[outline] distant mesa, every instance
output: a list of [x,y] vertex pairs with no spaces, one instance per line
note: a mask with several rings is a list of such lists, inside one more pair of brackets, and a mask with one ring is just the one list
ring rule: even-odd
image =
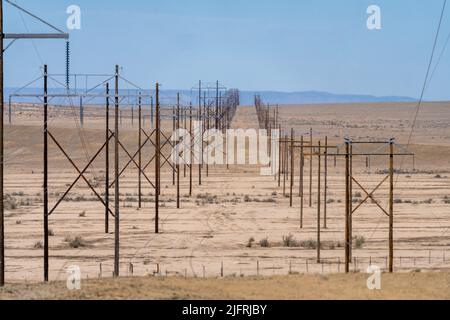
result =
[[[335,94],[326,92],[316,91],[289,92],[273,91],[240,91],[240,99],[241,105],[253,105],[255,94],[259,94],[265,103],[274,104],[313,104],[354,103],[399,102],[414,102],[418,100],[410,97],[398,96],[380,96],[364,95],[342,94]],[[175,97],[177,92],[180,92],[181,100],[185,102],[192,100],[196,101],[198,92],[190,90],[185,90],[167,89],[160,92],[167,97]],[[19,92],[24,93],[42,93],[42,89],[36,88],[27,88]],[[17,88],[5,88],[5,101],[8,101],[9,94],[17,91]],[[13,99],[16,102],[28,102],[35,101],[35,99],[26,99],[17,97]],[[91,103],[102,103],[103,100],[90,99]],[[50,90],[53,92],[64,93],[64,89]],[[94,91],[91,93],[104,93],[99,89],[98,92]],[[129,93],[134,90],[125,90]]]
[[396,96],[380,96],[380,97],[369,95],[336,94],[325,92],[316,91],[294,92],[261,91],[261,92],[240,91],[241,97],[241,104],[246,105],[253,104],[253,98],[255,94],[259,94],[265,103],[274,104],[303,104],[346,103],[360,103],[383,102],[414,102],[418,100],[410,97]]

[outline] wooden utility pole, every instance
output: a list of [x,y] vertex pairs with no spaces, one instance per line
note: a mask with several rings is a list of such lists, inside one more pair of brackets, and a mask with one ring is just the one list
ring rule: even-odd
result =
[[[210,109],[209,102],[207,105],[206,90],[204,93],[204,118],[203,124],[204,124],[202,129],[205,128],[205,131],[209,132],[210,111]],[[209,153],[207,153],[206,166],[205,164],[206,173],[206,177],[210,176],[209,175]],[[207,133],[206,138],[208,147],[209,145],[209,137]],[[204,159],[204,153],[202,148],[202,164]],[[202,145],[203,147],[203,143],[204,131],[202,131]]]
[[313,131],[311,127],[310,130],[310,161],[309,184],[309,207],[312,207],[312,190],[313,168]]
[[318,190],[317,201],[317,263],[320,263],[321,259],[320,260],[321,246],[321,240],[320,236],[321,230],[321,143],[319,140],[318,145],[318,179],[317,186]]
[[349,234],[350,223],[349,225],[350,218],[350,214],[349,197],[350,199],[349,190],[350,177],[349,166],[349,156],[350,150],[349,141],[346,141],[345,143],[346,147],[345,160],[346,169],[345,167],[345,179],[346,183],[345,194],[345,272],[348,273],[349,271],[349,245],[350,243]]
[[353,145],[354,144],[350,143],[349,150],[349,202],[349,258],[350,262],[352,260],[353,246]]
[[115,214],[115,239],[114,262],[114,277],[119,277],[120,269],[120,262],[119,264],[120,256],[120,195],[119,180],[120,176],[119,167],[119,67],[120,66],[116,65],[115,72],[115,129],[114,133],[115,141],[115,151],[114,149],[115,157]]
[[[176,128],[176,108],[174,107],[172,107],[172,132],[175,132]],[[176,165],[172,164],[172,185],[175,186],[176,182],[176,177],[175,166]]]
[[268,152],[267,150],[269,158],[272,158],[272,123],[271,123],[268,129],[266,135],[267,133],[268,139]]
[[192,129],[193,129],[192,122],[193,118],[192,109],[192,103],[190,103],[189,110],[189,120],[190,118],[189,124],[190,144],[190,155],[189,174],[189,196],[192,196],[193,186],[193,157],[193,144]]
[[325,137],[325,148],[324,153],[325,151],[324,164],[324,212],[324,229],[327,229],[327,204],[328,180],[328,137]]
[[48,74],[47,65],[44,65],[44,133],[44,139],[43,162],[44,160],[43,169],[43,195],[44,215],[43,219],[44,229],[44,281],[48,283],[49,277],[49,249],[48,242],[49,238],[48,221],[48,156],[48,96],[47,98],[48,90]]
[[390,144],[389,167],[389,178],[390,182],[389,193],[389,272],[392,273],[393,271],[394,252],[393,247],[393,218],[394,213],[393,209],[394,197],[394,141],[395,140],[391,139]]
[[141,97],[141,93],[139,93],[138,102],[138,131],[139,129],[138,138],[138,190],[138,208],[141,209],[142,207],[142,170],[141,172],[142,166],[142,151],[141,153],[142,147],[142,108],[141,104],[142,102]]
[[154,103],[153,96],[151,96],[150,99],[150,115],[151,125],[151,129],[155,128],[154,127]]
[[156,130],[155,165],[155,184],[156,188],[155,197],[155,233],[158,234],[159,232],[159,207],[160,185],[160,128],[160,115],[159,92],[159,85],[157,82],[156,87],[156,118],[155,124]]
[[109,96],[109,83],[106,83],[106,125],[105,123],[106,128],[105,137],[106,141],[105,150],[105,234],[109,233],[109,188],[110,190],[109,181],[109,175],[110,171],[109,166],[109,147],[110,143],[109,120],[109,109],[110,105]]
[[3,79],[4,81],[3,70],[3,59],[4,53],[3,42],[4,38],[3,25],[3,1],[0,1],[0,287],[3,287],[5,283],[5,266],[4,233],[4,200],[3,196],[4,186],[4,170],[4,122],[4,93],[3,95],[4,86]]
[[219,81],[216,81],[216,96],[215,113],[215,129],[218,130],[219,128]]
[[[281,187],[281,172],[283,168],[283,160],[282,156],[283,154],[282,150],[283,144],[277,143],[279,144],[278,153],[279,151],[278,160],[279,164],[278,173],[278,187]],[[279,132],[279,136],[281,137],[281,126],[280,124],[278,128]]]
[[299,181],[300,187],[300,228],[303,228],[303,221],[304,201],[304,139],[302,134],[301,139],[300,160],[300,183]]
[[[182,113],[183,113],[183,127],[186,131],[187,129],[187,112],[186,107],[183,107]],[[184,161],[183,170],[184,168],[184,173],[183,177],[186,178],[187,176],[187,166],[186,161]]]
[[219,105],[219,127],[223,130],[224,128],[223,122],[224,118],[223,120],[223,115],[222,98],[222,92],[219,92],[219,103],[218,101]]
[[199,97],[198,109],[199,107],[198,114],[200,126],[200,142],[199,140],[200,146],[200,150],[198,172],[198,178],[199,186],[203,185],[202,184],[202,175],[203,155],[203,130],[202,109],[202,102],[201,104],[202,98],[201,94],[202,90],[202,84],[200,80],[199,83]]
[[79,103],[80,122],[80,124],[83,129],[84,126],[84,111],[83,98],[84,97],[80,96]]
[[9,4],[34,19],[36,19],[55,30],[57,33],[24,34],[23,33],[15,34],[4,34],[3,7],[3,1],[0,1],[0,287],[4,286],[5,274],[4,238],[4,73],[4,52],[9,46],[5,50],[4,45],[4,39],[9,39],[13,42],[20,39],[65,39],[68,45],[69,35],[70,34],[66,33],[26,10],[22,8],[14,2],[8,1]]
[[286,142],[288,141],[288,135],[286,135],[285,134],[284,139],[283,148],[284,146],[283,153],[283,197],[287,196],[286,195],[286,184],[287,168],[288,158],[287,160],[288,154],[288,147]]
[[[177,207],[179,210],[180,206],[180,174],[179,155],[179,151],[178,147],[179,141],[175,141],[176,145],[176,172],[177,178],[176,176],[177,183],[177,187],[176,185],[177,191]],[[181,94],[177,93],[177,113],[176,111],[177,120],[176,122],[177,130],[180,129],[180,95]],[[178,139],[178,133],[176,136],[177,136]]]
[[295,167],[294,161],[295,159],[294,154],[295,156],[294,149],[294,130],[295,129],[291,128],[291,143],[290,147],[291,153],[291,167],[290,174],[291,178],[290,185],[290,207],[294,206],[293,205],[293,196],[294,178],[294,165]]

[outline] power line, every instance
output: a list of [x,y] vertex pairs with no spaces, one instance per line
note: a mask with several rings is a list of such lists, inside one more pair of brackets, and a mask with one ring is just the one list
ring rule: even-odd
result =
[[421,108],[424,96],[424,94],[426,90],[431,67],[433,61],[436,48],[438,39],[440,32],[441,27],[446,6],[447,0],[444,0],[443,6],[442,8],[438,26],[435,37],[432,51],[430,59],[428,65],[426,74],[421,93],[419,101],[414,116],[410,134],[409,135],[407,144],[407,148],[409,148],[414,130],[416,125],[418,116]]
[[[35,52],[37,56],[41,63],[41,65],[44,65],[44,62],[42,57],[36,45],[34,40],[32,39],[31,38],[31,42]],[[19,14],[21,18],[21,20],[28,34],[30,31],[27,25],[23,16],[22,11],[19,11]]]
[[426,89],[428,89],[429,85],[430,85],[431,81],[432,80],[437,69],[446,50],[448,44],[450,40],[450,32],[447,37],[445,42],[438,59],[433,70],[429,79],[428,82]]

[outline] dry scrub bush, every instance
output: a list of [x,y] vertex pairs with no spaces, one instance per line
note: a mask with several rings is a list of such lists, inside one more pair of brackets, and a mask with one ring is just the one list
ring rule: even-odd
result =
[[268,239],[267,237],[261,240],[260,241],[259,243],[261,247],[270,247],[270,244]]
[[249,248],[250,248],[252,247],[254,242],[255,242],[255,240],[252,236],[248,241],[247,245],[245,246]]
[[69,247],[72,248],[77,248],[84,247],[87,245],[83,238],[80,236],[75,236],[74,238],[70,236],[66,236],[64,240],[64,242],[68,243]]
[[300,245],[300,243],[296,240],[292,234],[287,235],[289,236],[283,236],[282,239],[284,248],[285,247],[299,247]]
[[366,240],[364,236],[357,236],[353,239],[355,239],[355,247],[356,249],[360,249],[363,248],[364,244],[365,244]]
[[34,243],[34,248],[37,249],[42,249],[43,247],[43,245],[42,241],[38,241]]

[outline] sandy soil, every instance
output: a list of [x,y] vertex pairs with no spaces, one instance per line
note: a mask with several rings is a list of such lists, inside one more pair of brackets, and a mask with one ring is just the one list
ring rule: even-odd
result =
[[[201,187],[197,183],[197,168],[194,169],[194,190],[192,198],[188,196],[188,176],[181,175],[182,208],[177,210],[171,172],[166,168],[162,181],[161,235],[153,234],[154,215],[153,190],[144,179],[144,202],[142,210],[137,208],[137,170],[132,164],[121,179],[121,275],[143,276],[152,274],[217,277],[223,268],[224,276],[269,276],[302,273],[330,274],[343,271],[343,225],[344,163],[338,159],[336,166],[330,162],[327,227],[320,232],[323,243],[321,263],[316,263],[316,250],[307,245],[300,247],[283,247],[282,238],[291,234],[300,242],[316,239],[317,202],[316,171],[313,175],[312,207],[308,207],[309,195],[306,191],[304,229],[299,228],[298,176],[295,181],[294,207],[289,208],[289,201],[273,177],[260,176],[257,166],[212,166]],[[448,272],[450,268],[450,168],[450,109],[448,104],[425,104],[419,115],[414,134],[409,138],[413,104],[286,106],[280,108],[284,128],[294,127],[298,135],[308,131],[312,125],[316,139],[329,135],[331,143],[341,143],[346,134],[356,138],[397,136],[399,143],[407,144],[410,139],[411,149],[417,153],[414,172],[396,175],[395,206],[395,271],[407,273],[414,270]],[[12,125],[6,127],[6,189],[12,205],[6,209],[6,278],[9,283],[38,282],[42,280],[42,204],[42,131],[39,125],[40,111],[24,106],[15,108]],[[50,279],[65,281],[67,266],[80,265],[83,278],[110,277],[112,273],[114,233],[104,234],[104,207],[81,179],[67,198],[50,217]],[[85,126],[81,131],[73,118],[75,110],[53,111],[49,129],[81,168],[102,144],[104,122],[98,109],[87,107]],[[371,202],[361,207],[354,219],[354,236],[365,237],[364,245],[353,250],[352,270],[365,272],[369,264],[376,264],[385,270],[388,251],[388,218]],[[51,142],[50,179],[51,207],[76,176],[76,171]],[[355,176],[370,190],[385,177],[377,171],[386,168],[386,159],[374,159],[371,169],[365,168],[365,159],[355,161]],[[124,115],[120,138],[132,154],[137,150],[137,124],[131,125],[131,117]],[[101,154],[86,175],[96,187],[99,194],[104,191],[104,155]],[[257,126],[256,112],[253,107],[240,107],[232,127],[251,128]],[[374,195],[386,208],[387,204],[387,184]],[[72,249],[67,240],[82,236],[84,246]],[[412,171],[411,159],[399,160],[395,166]],[[144,149],[144,163],[148,162],[153,149],[149,146]],[[271,247],[261,247],[259,241],[267,238]],[[121,168],[128,160],[126,154],[121,152]],[[318,294],[325,298],[331,294],[322,289]],[[147,175],[152,179],[153,171],[150,165]],[[246,246],[251,238],[255,240],[251,247]],[[239,292],[235,290],[231,297],[239,297]],[[165,120],[165,128],[170,127],[170,122]],[[150,131],[148,119],[145,128]],[[305,186],[309,185],[307,173]],[[363,192],[355,187],[355,192]]]

